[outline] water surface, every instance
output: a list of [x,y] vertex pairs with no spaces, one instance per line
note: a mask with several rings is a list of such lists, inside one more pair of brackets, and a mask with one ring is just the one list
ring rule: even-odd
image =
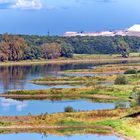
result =
[[65,136],[61,136],[47,135],[47,136],[39,134],[30,134],[22,133],[20,134],[4,134],[0,135],[0,139],[3,140],[123,140],[123,139],[116,136],[110,136],[94,135],[79,135]]
[[[118,102],[116,103],[105,103],[93,102],[89,100],[65,100],[59,101],[41,100],[37,100],[19,101],[11,99],[0,98],[0,115],[5,116],[18,116],[31,114],[34,115],[38,115],[42,113],[51,113],[64,112],[64,108],[68,106],[74,107],[73,108],[77,111],[82,111],[95,110],[110,109],[114,109],[117,105],[118,107]],[[123,107],[129,107],[129,103],[125,102],[123,103]]]
[[12,90],[35,90],[40,89],[57,88],[70,88],[74,86],[65,85],[61,86],[58,85],[56,86],[50,86],[44,85],[46,86],[41,85],[31,84],[29,81],[36,78],[52,76],[55,77],[59,76],[63,76],[64,75],[57,73],[60,71],[74,69],[84,69],[93,66],[93,64],[68,64],[64,65],[39,65],[21,66],[14,66],[4,67],[0,67],[0,93],[7,92],[5,91]]
[[[55,86],[39,85],[32,84],[29,82],[30,80],[42,77],[46,77],[51,76],[55,77],[59,76],[63,76],[64,75],[59,73],[61,70],[61,72],[65,70],[83,69],[88,69],[92,67],[93,68],[100,65],[107,64],[105,63],[100,63],[98,64],[91,63],[87,64],[74,64],[54,65],[49,64],[47,65],[39,65],[21,66],[10,66],[0,67],[0,93],[3,93],[9,90],[32,90],[54,88],[70,88],[74,86],[67,85],[59,86],[60,85]],[[85,75],[78,74],[74,76],[85,76]],[[95,76],[93,75],[89,75],[87,74],[86,76]],[[121,61],[120,63],[122,63]],[[70,76],[72,76],[71,74]]]

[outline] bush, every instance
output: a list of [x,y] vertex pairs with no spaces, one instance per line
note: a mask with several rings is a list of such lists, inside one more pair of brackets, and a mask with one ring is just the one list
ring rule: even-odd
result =
[[125,76],[121,75],[118,75],[120,76],[116,76],[118,77],[116,78],[114,83],[117,85],[123,85],[127,84],[127,81]]
[[127,104],[124,102],[116,102],[115,105],[115,109],[120,108],[127,108]]
[[137,72],[138,71],[134,69],[131,69],[127,70],[123,73],[126,74],[136,74]]
[[133,93],[132,94],[130,97],[130,98],[135,100],[138,105],[140,105],[140,91],[137,91]]
[[140,73],[140,70],[138,70],[137,73]]
[[74,111],[73,107],[69,106],[65,107],[64,111],[67,112],[74,112]]

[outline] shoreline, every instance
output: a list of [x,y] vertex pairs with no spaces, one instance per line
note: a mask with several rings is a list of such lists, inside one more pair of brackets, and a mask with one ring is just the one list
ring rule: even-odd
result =
[[64,64],[79,63],[107,63],[111,62],[109,63],[124,61],[128,61],[133,62],[140,61],[140,57],[132,57],[126,58],[118,57],[120,58],[115,58],[111,57],[113,58],[93,58],[89,59],[91,58],[87,59],[88,58],[84,59],[85,58],[80,59],[82,58],[78,59],[80,58],[74,59],[75,58],[66,59],[62,59],[58,60],[60,59],[46,60],[30,60],[18,61],[14,61],[0,62],[0,66],[18,66],[22,65],[20,66],[25,65],[36,65],[40,64],[38,65],[53,64]]
[[62,99],[66,98],[70,99],[68,98],[80,98],[84,99],[83,98],[91,99],[95,99],[99,100],[97,99],[104,100],[120,100],[122,99],[118,97],[114,97],[107,95],[96,95],[98,94],[94,95],[69,95],[71,94],[67,95],[60,95],[56,94],[52,95],[47,94],[49,95],[45,94],[32,95],[22,94],[23,95],[19,94],[0,94],[0,97],[3,98],[19,99],[40,99],[44,100],[43,99],[51,98],[55,97],[53,98],[62,98]]

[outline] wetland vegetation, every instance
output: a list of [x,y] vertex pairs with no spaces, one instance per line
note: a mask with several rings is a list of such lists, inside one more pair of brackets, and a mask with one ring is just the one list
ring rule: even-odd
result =
[[[113,109],[105,109],[89,111],[77,110],[70,106],[66,106],[63,113],[59,113],[35,115],[19,116],[12,117],[1,116],[0,130],[2,130],[2,133],[23,132],[34,132],[38,133],[62,135],[71,134],[109,134],[118,135],[125,139],[129,138],[130,140],[132,139],[139,140],[140,136],[139,134],[140,121],[139,117],[140,113],[139,101],[140,95],[139,97],[140,85],[139,87],[140,80],[140,76],[139,72],[140,68],[139,63],[122,63],[120,64],[109,64],[99,65],[85,69],[82,66],[82,70],[77,68],[74,70],[69,70],[69,69],[58,72],[59,76],[49,76],[45,77],[45,75],[38,77],[39,76],[27,80],[35,85],[53,86],[51,85],[72,85],[72,88],[58,88],[35,90],[23,90],[7,91],[3,94],[0,95],[2,97],[16,99],[20,101],[25,100],[38,100],[43,99],[50,100],[66,100],[89,99],[97,102],[106,103],[116,103],[115,108]],[[83,74],[89,73],[95,75],[83,76],[85,75],[77,76],[72,76],[69,74],[78,74],[76,73]],[[130,106],[125,106],[124,102],[130,102]]]

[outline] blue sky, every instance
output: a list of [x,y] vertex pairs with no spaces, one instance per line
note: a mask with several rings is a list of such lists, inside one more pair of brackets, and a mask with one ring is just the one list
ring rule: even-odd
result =
[[69,31],[91,31],[110,30],[123,29],[133,25],[133,24],[140,23],[140,7],[139,9],[140,1],[138,0],[133,1],[131,0],[0,0],[0,33],[4,33],[6,32],[16,34],[34,34],[43,35],[47,34],[49,29],[51,35],[60,35],[64,33],[62,32]]

